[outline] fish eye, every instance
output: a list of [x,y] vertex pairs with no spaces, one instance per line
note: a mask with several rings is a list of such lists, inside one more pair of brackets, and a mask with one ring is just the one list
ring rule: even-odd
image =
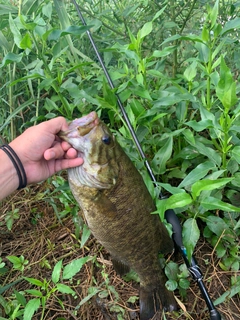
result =
[[111,141],[111,137],[107,135],[106,135],[102,137],[102,140],[104,144],[109,145],[110,145]]

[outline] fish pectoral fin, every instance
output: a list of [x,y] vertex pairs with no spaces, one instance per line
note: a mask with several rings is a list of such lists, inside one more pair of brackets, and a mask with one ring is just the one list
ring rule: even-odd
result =
[[121,261],[113,257],[110,259],[112,260],[113,266],[116,272],[121,276],[122,276],[128,273],[130,270],[129,266],[128,266]]

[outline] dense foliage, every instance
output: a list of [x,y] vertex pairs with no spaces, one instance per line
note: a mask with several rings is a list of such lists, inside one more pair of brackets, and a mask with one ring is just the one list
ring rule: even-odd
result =
[[[27,127],[61,114],[70,120],[94,109],[109,123],[119,141],[143,175],[150,190],[156,201],[160,218],[164,220],[164,211],[172,207],[182,220],[184,241],[190,256],[201,234],[210,242],[223,270],[233,270],[232,287],[237,293],[240,288],[240,278],[234,274],[239,270],[240,200],[239,196],[240,182],[240,133],[239,75],[240,65],[239,61],[240,47],[239,39],[240,19],[240,3],[232,1],[179,0],[159,1],[144,0],[138,1],[78,1],[80,10],[84,14],[88,27],[82,25],[73,4],[66,0],[38,0],[8,1],[0,0],[0,66],[1,84],[0,131],[3,138],[9,141]],[[116,102],[115,91],[119,95],[159,184],[162,194],[169,195],[168,199],[158,200],[158,192],[145,172],[144,165],[128,131]],[[90,30],[113,81],[116,90],[110,89],[85,30]]]

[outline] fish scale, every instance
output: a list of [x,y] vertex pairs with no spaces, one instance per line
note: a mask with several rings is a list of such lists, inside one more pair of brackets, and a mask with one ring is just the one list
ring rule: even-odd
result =
[[[173,251],[173,242],[169,236],[166,228],[157,215],[150,214],[157,209],[140,174],[118,143],[106,125],[98,119],[97,113],[93,112],[82,118],[74,120],[70,125],[70,131],[60,133],[61,138],[69,142],[85,160],[82,166],[68,170],[69,182],[72,192],[82,209],[89,227],[95,237],[111,255],[114,268],[121,275],[132,268],[138,275],[140,280],[140,320],[147,320],[152,318],[161,305],[167,311],[178,309],[172,292],[168,291],[165,286],[166,279],[163,271],[159,263],[158,255],[160,252],[164,254]],[[80,129],[84,122],[84,130]]]

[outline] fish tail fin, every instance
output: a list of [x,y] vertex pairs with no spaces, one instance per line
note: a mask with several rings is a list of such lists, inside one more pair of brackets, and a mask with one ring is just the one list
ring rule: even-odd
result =
[[140,302],[140,319],[143,320],[150,320],[160,308],[160,301],[157,293],[156,290],[149,290],[143,287],[140,287],[140,298],[139,296]]
[[170,312],[176,310],[177,310],[177,304],[175,299],[173,293],[169,291],[164,287],[160,285],[160,286],[154,289],[149,290],[148,288],[140,287],[140,319],[143,320],[150,320],[156,313],[158,311],[161,309],[161,305],[165,311]]

